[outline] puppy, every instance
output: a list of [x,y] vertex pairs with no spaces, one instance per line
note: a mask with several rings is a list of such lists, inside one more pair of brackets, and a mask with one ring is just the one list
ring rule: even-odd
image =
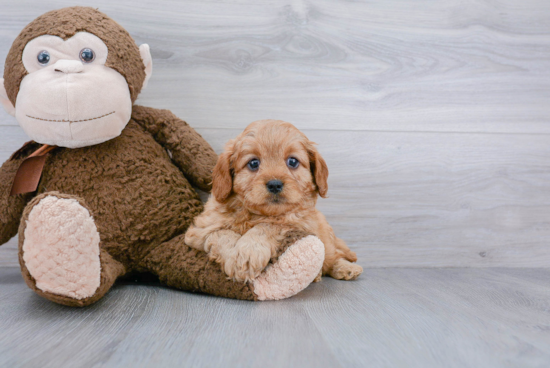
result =
[[354,263],[357,259],[356,254],[348,248],[344,241],[336,237],[333,230],[324,217],[315,207],[318,195],[326,198],[328,171],[327,165],[311,141],[290,123],[272,120],[263,120],[252,123],[235,139],[228,142],[214,169],[212,194],[205,206],[204,212],[195,219],[185,236],[186,245],[209,253],[210,258],[219,262],[227,275],[237,281],[248,281],[256,278],[268,264],[272,256],[276,256],[286,233],[291,230],[302,230],[318,236],[325,245],[325,259],[321,273],[337,279],[350,280],[357,278],[362,272],[362,267]]

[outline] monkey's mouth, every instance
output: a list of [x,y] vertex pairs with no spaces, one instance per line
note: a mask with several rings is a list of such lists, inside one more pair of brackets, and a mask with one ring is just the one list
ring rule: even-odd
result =
[[53,122],[66,122],[71,123],[69,124],[76,123],[90,121],[100,119],[107,116],[111,115],[115,113],[115,110],[111,112],[97,117],[79,120],[72,120],[60,119],[62,120],[47,119],[26,115],[27,117],[38,120],[42,121]]

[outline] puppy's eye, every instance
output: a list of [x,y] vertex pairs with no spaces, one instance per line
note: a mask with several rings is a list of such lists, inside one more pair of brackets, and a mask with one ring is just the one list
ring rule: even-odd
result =
[[293,157],[289,157],[287,160],[287,164],[289,167],[294,169],[298,167],[299,165],[299,160]]
[[257,159],[251,159],[248,163],[247,165],[248,167],[251,171],[257,171],[260,165],[260,161]]
[[84,63],[88,63],[92,62],[95,58],[95,54],[93,50],[89,48],[85,48],[80,51],[80,58]]
[[48,51],[44,50],[40,52],[39,53],[37,56],[37,60],[41,65],[45,65],[49,63],[50,59],[50,55]]

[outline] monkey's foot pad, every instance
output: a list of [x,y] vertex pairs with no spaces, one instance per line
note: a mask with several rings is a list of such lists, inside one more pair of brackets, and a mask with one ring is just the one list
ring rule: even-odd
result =
[[36,283],[36,287],[42,291],[78,299],[82,299],[92,296],[100,285],[100,275],[101,269],[99,256],[100,252],[100,237],[93,219],[88,210],[81,205],[77,200],[47,196],[38,202],[30,212],[24,232],[24,242],[22,246],[23,259],[28,270]]
[[275,264],[269,266],[258,278],[254,280],[254,291],[259,300],[277,300],[291,297],[306,288],[318,275],[323,265],[325,253],[323,244],[320,239],[311,235],[297,241],[286,250],[284,254],[280,256]]

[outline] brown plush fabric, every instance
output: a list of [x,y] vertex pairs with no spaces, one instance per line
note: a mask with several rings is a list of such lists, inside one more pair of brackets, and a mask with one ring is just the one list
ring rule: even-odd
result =
[[28,156],[42,145],[32,142],[27,142],[24,146],[13,154],[0,168],[0,245],[5,243],[10,239],[17,234],[17,230],[19,226],[20,219],[26,204],[33,197],[33,193],[22,194],[15,196],[10,196],[12,184],[16,173],[24,158]]
[[16,151],[10,156],[9,160],[13,160],[20,159],[27,157],[32,153],[39,149],[42,145],[33,141],[28,141],[20,148]]
[[125,77],[129,86],[132,103],[136,100],[145,79],[145,68],[141,59],[138,47],[127,31],[116,22],[98,10],[88,7],[72,7],[48,12],[40,16],[26,26],[21,32],[12,45],[7,57],[4,70],[5,87],[10,100],[15,107],[20,84],[27,73],[22,63],[22,55],[24,48],[28,42],[35,38],[46,34],[60,37],[65,40],[73,36],[78,32],[85,31],[93,34],[103,40],[107,46],[109,51],[107,60],[105,65],[115,70]]
[[[248,283],[234,282],[228,278],[217,263],[209,260],[207,254],[187,246],[184,242],[184,233],[151,249],[140,261],[135,264],[134,270],[151,272],[157,275],[162,282],[169,286],[188,291],[205,293],[217,296],[252,301],[258,300],[252,285]],[[125,274],[126,270],[123,265],[115,260],[102,248],[100,253],[101,269],[101,279],[100,286],[93,296],[79,300],[42,291],[36,287],[36,282],[29,272],[23,260],[23,246],[25,239],[25,225],[31,211],[38,202],[47,196],[54,196],[60,198],[75,199],[93,215],[93,210],[87,205],[85,200],[77,196],[63,194],[54,191],[41,194],[33,199],[24,210],[19,231],[19,261],[21,266],[23,277],[28,286],[39,295],[57,303],[69,306],[80,307],[92,304],[104,296],[112,286],[117,278]],[[294,231],[287,233],[277,257],[272,259],[272,263],[293,244],[300,239],[311,234],[301,231]]]
[[211,191],[211,184],[212,169],[215,165],[217,161],[217,156],[214,151],[203,148],[210,145],[191,127],[184,121],[175,116],[170,110],[159,110],[135,105],[131,117],[147,130],[155,139],[158,142],[171,152],[173,161],[178,165],[188,180],[195,186],[204,191]]
[[5,162],[0,169],[0,244],[4,244],[10,239],[17,234],[17,230],[19,226],[20,219],[26,204],[32,197],[33,193],[22,194],[15,196],[10,196],[11,189],[14,177],[23,159],[19,158]]
[[[217,296],[245,300],[258,300],[252,285],[248,283],[235,282],[229,279],[218,264],[209,260],[207,254],[185,245],[183,234],[155,248],[143,259],[141,264],[143,268],[158,275],[161,281],[169,286],[188,291],[205,293]],[[311,234],[306,232],[297,230],[288,232],[279,249],[278,254],[271,259],[270,263],[275,264],[280,256],[293,244],[299,240]]]
[[[77,197],[89,210],[93,216],[100,234],[103,253],[102,260],[111,257],[122,265],[126,273],[138,268],[143,271],[138,265],[143,257],[161,244],[184,233],[194,217],[202,211],[202,203],[176,162],[172,161],[164,148],[133,118],[119,137],[101,144],[77,149],[58,148],[49,153],[37,193],[9,197],[9,193],[14,176],[21,161],[40,146],[33,144],[27,145],[10,161],[5,162],[0,171],[0,206],[1,233],[0,244],[4,243],[16,234],[25,205],[35,196],[57,192],[56,196],[68,195]],[[209,151],[200,157],[211,157],[215,154],[211,147],[188,125],[171,115],[156,131],[161,136],[163,130],[173,131],[185,127],[178,135],[180,147],[173,145],[172,150],[180,152],[180,157],[192,157],[186,150],[187,141],[191,142],[194,150]],[[205,166],[206,170],[196,172],[191,175],[198,183],[210,183],[210,174],[215,162],[203,160],[201,164]],[[167,112],[159,112],[150,108],[140,108],[140,117],[151,120],[147,113],[165,117]],[[107,281],[101,285],[109,288],[115,278],[102,275]],[[73,302],[79,305],[93,302],[98,295],[94,295],[91,300]],[[67,304],[66,298],[50,297],[54,301]],[[33,201],[26,210],[33,206]]]
[[[180,234],[184,233],[194,217],[202,211],[203,206],[197,194],[178,167],[172,162],[165,149],[137,122],[132,119],[119,137],[101,144],[77,149],[58,148],[49,155],[38,190],[38,194],[54,191],[78,196],[84,199],[93,214],[104,248],[130,271],[134,265],[150,247],[154,247]],[[180,150],[185,150],[186,139],[182,137]],[[202,150],[212,150],[206,143]]]
[[221,269],[220,265],[209,260],[207,254],[189,247],[185,245],[183,234],[155,248],[143,261],[142,264],[144,268],[158,275],[161,281],[169,286],[184,290],[195,292],[200,292],[223,297],[245,300],[257,300],[257,296],[253,293],[253,287],[247,283],[235,282],[229,279]]

